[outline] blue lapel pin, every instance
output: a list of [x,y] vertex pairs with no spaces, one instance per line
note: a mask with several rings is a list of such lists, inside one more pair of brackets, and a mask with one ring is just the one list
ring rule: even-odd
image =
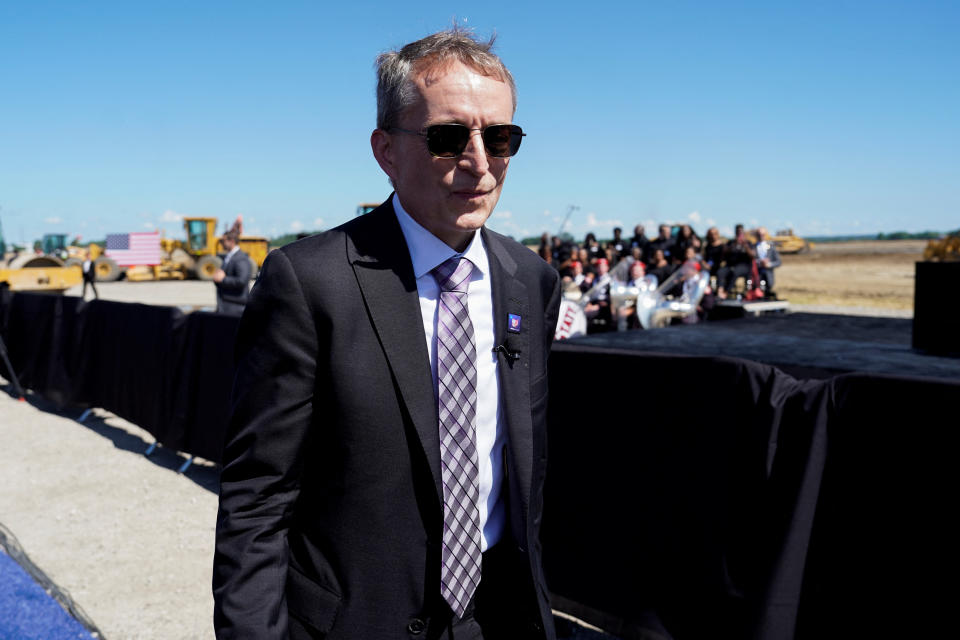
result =
[[508,314],[508,322],[507,331],[514,333],[520,333],[521,329],[521,316],[516,314]]

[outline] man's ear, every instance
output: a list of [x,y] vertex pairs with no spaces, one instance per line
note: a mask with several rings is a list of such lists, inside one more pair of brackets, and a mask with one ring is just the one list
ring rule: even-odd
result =
[[395,149],[393,145],[392,135],[380,129],[375,129],[371,135],[371,145],[373,153],[379,165],[392,181],[396,181],[395,158]]

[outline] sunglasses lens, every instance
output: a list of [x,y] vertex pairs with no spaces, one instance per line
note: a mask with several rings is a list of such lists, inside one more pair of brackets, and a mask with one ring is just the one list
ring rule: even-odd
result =
[[506,124],[502,125],[495,125],[487,127],[483,132],[483,138],[485,147],[489,155],[495,157],[510,157],[516,154],[519,149],[523,137],[522,130],[519,126]]
[[459,156],[465,149],[470,137],[470,130],[465,126],[457,124],[440,124],[429,126],[426,131],[426,139],[429,152],[436,157],[449,158]]
[[[427,149],[434,157],[449,158],[457,157],[463,153],[470,139],[471,131],[468,127],[460,124],[438,124],[427,127],[426,132]],[[502,158],[510,157],[516,154],[520,146],[524,134],[519,126],[510,124],[488,126],[483,130],[482,137],[486,151],[490,156]]]

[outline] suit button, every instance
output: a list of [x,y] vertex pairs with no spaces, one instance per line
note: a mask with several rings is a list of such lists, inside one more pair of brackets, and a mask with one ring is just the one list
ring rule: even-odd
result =
[[414,618],[408,623],[407,630],[410,634],[417,635],[421,634],[425,630],[426,626],[424,621],[418,618]]

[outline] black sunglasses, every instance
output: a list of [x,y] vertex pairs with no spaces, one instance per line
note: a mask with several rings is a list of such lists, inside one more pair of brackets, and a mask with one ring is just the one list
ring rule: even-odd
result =
[[392,126],[389,130],[425,137],[429,153],[435,157],[446,158],[454,158],[460,156],[465,150],[473,131],[480,131],[487,154],[492,157],[503,158],[510,157],[516,154],[525,135],[519,126],[511,124],[501,124],[491,125],[481,129],[473,129],[461,124],[450,123],[429,125],[424,131],[414,131]]

